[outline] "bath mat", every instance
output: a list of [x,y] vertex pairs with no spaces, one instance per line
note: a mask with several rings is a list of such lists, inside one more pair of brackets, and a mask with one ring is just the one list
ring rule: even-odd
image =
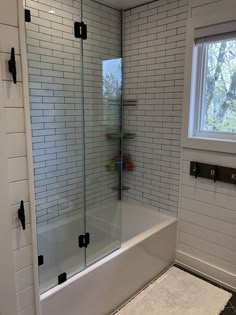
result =
[[141,292],[115,314],[116,315],[219,315],[224,309],[232,295],[226,291],[215,286],[175,267],[171,267],[167,272]]

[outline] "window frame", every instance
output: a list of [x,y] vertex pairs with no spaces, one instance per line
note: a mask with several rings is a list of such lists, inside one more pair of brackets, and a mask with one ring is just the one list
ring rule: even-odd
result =
[[199,106],[196,106],[196,96],[195,89],[197,82],[197,71],[199,71],[197,65],[197,59],[199,56],[195,48],[195,33],[196,29],[204,27],[211,27],[223,23],[227,23],[236,20],[235,17],[234,10],[236,10],[236,2],[229,0],[232,4],[226,8],[224,4],[219,4],[215,11],[211,10],[211,12],[202,12],[196,15],[188,18],[187,25],[186,40],[185,63],[184,90],[183,124],[182,127],[182,142],[181,140],[182,147],[187,148],[229,153],[236,153],[236,135],[232,137],[226,132],[203,132],[199,133],[195,131],[198,129],[197,123],[199,120],[199,111],[198,113]]
[[[202,41],[201,43],[195,44],[193,49],[197,50],[196,51],[196,56],[197,56],[195,61],[197,66],[196,74],[196,87],[194,90],[195,95],[194,100],[195,113],[194,122],[193,132],[192,137],[212,139],[232,140],[236,142],[236,132],[214,131],[208,130],[210,131],[204,131],[203,128],[204,121],[203,117],[206,104],[205,103],[205,98],[204,98],[206,90],[206,80],[207,60],[208,54],[207,45],[212,41]],[[230,40],[231,37],[221,40]],[[236,39],[233,35],[232,36],[232,39]]]

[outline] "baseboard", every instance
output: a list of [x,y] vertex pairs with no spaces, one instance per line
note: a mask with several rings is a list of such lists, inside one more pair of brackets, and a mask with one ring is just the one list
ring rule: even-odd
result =
[[233,274],[208,263],[198,259],[181,251],[176,251],[176,258],[175,262],[181,266],[185,267],[185,268],[197,273],[198,274],[223,286],[228,289],[233,291],[236,292],[236,274]]

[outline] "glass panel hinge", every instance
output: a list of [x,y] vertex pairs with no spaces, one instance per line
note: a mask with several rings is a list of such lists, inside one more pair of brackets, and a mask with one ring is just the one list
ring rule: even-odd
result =
[[31,11],[29,9],[25,9],[25,22],[31,22]]
[[84,40],[88,39],[87,38],[87,25],[83,22],[75,22],[74,25],[74,34],[75,38],[80,38]]
[[78,239],[78,243],[80,248],[84,247],[87,248],[87,247],[90,243],[90,235],[89,233],[85,233],[85,234],[79,236]]
[[44,256],[43,255],[39,255],[38,258],[38,266],[40,266],[44,264]]

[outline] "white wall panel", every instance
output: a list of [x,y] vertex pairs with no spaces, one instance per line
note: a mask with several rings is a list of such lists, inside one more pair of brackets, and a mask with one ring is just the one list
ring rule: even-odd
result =
[[21,157],[17,158],[14,158],[8,159],[8,179],[9,183],[15,182],[21,180],[25,180],[28,178],[27,169],[27,161],[26,157]]
[[17,1],[18,0],[1,0],[0,3],[0,24],[4,24],[10,26],[18,26]]
[[7,135],[8,141],[7,139],[8,149],[8,158],[11,158],[22,157],[26,156],[26,145],[25,134],[23,133],[12,133],[14,134],[9,134]]
[[20,82],[19,81],[16,85],[12,84],[12,81],[3,81],[4,94],[5,102],[5,107],[15,107],[13,108],[19,107],[23,107],[22,85],[22,83]]
[[12,47],[14,47],[15,51],[15,53],[19,55],[20,53],[20,49],[18,32],[18,28],[16,27],[11,27],[7,25],[0,24],[0,52],[8,53],[10,52]]
[[[210,180],[200,178],[196,179],[189,175],[190,167],[190,161],[194,161],[231,167],[235,167],[236,161],[235,155],[212,152],[189,149],[184,149],[183,156],[183,163],[181,188],[180,211],[179,217],[180,221],[179,232],[179,240],[178,245],[177,258],[181,263],[186,264],[217,279],[230,287],[236,287],[236,193],[234,185],[219,182],[215,183]],[[217,278],[217,268],[219,273]]]
[[24,133],[25,129],[24,110],[21,108],[7,108],[5,109],[6,121],[6,127],[7,133]]

